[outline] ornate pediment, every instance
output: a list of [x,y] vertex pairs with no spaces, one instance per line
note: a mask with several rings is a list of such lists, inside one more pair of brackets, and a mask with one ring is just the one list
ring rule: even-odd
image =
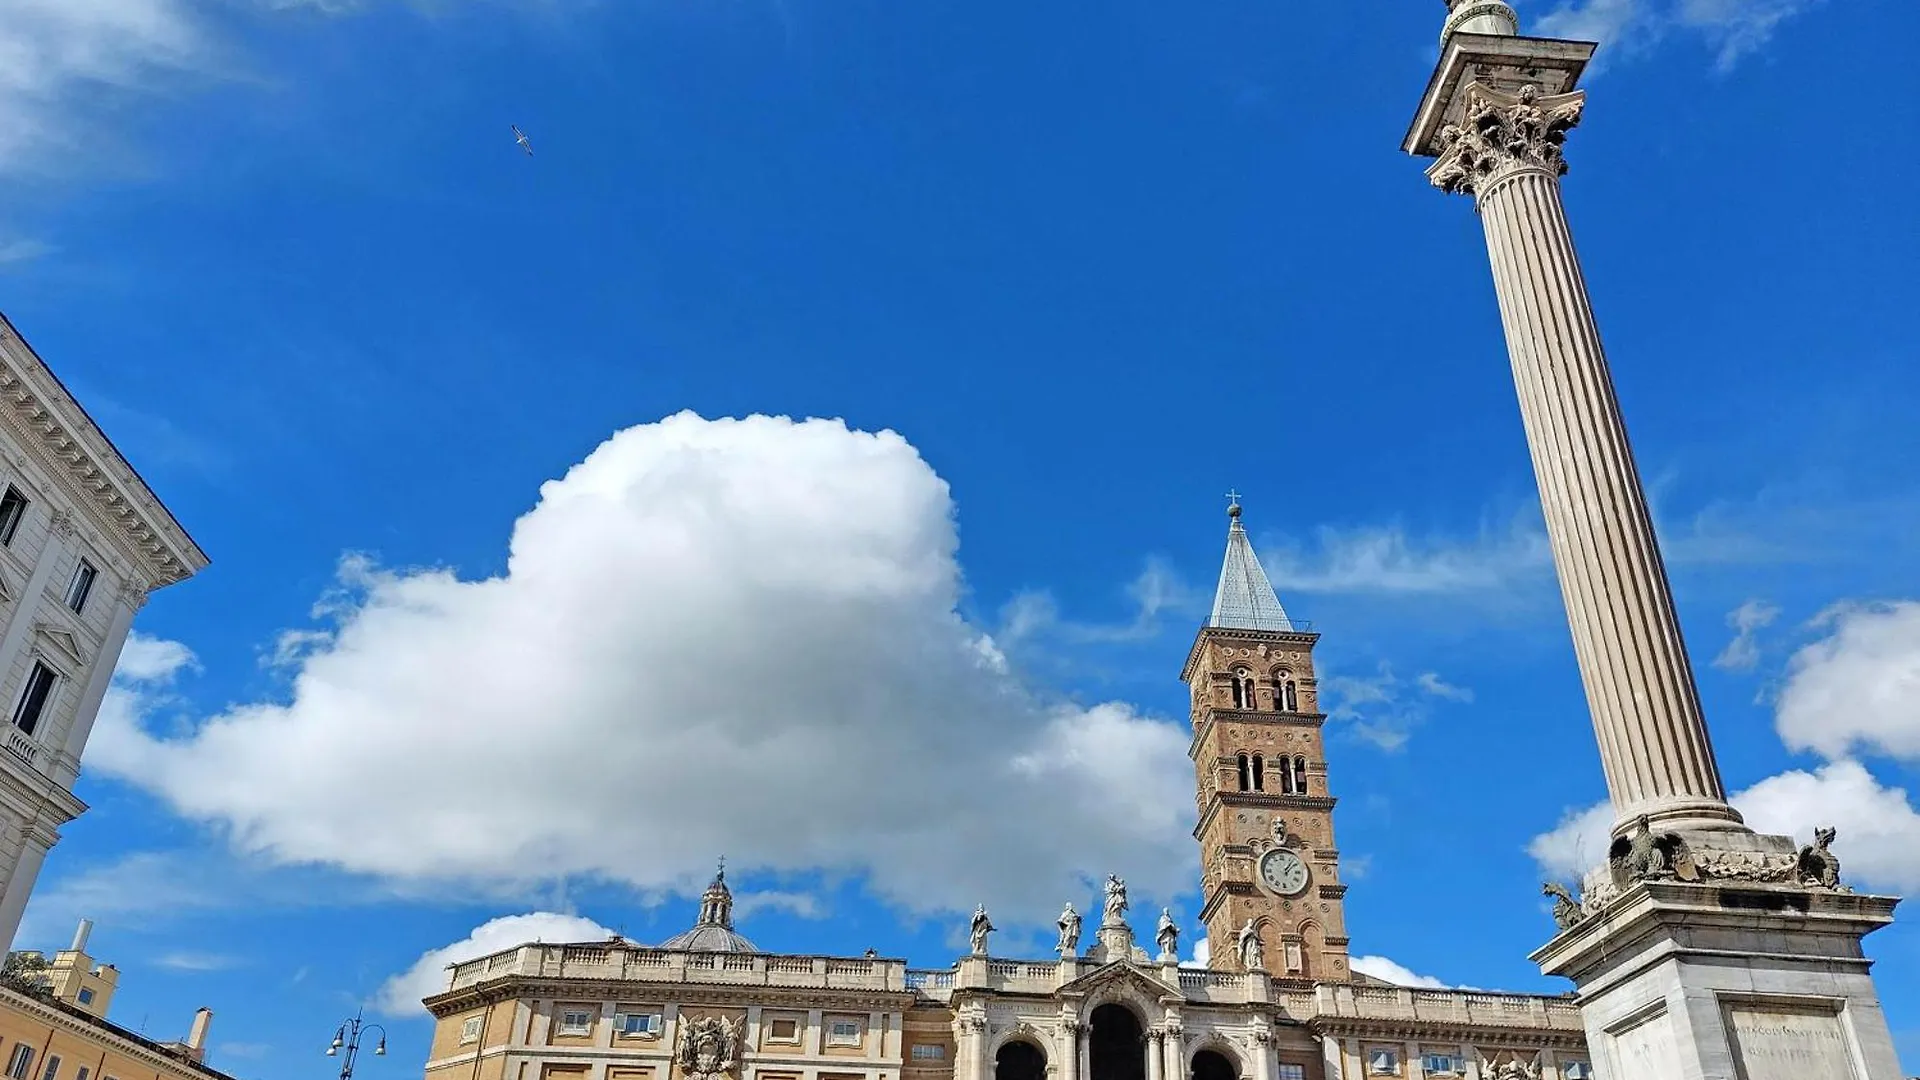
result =
[[1063,995],[1106,998],[1135,996],[1158,1002],[1163,999],[1179,1000],[1182,995],[1150,972],[1131,962],[1116,961],[1063,985],[1059,992]]
[[34,625],[39,637],[50,646],[58,658],[68,661],[80,668],[84,668],[89,663],[89,658],[80,643],[72,633],[62,628],[42,622]]

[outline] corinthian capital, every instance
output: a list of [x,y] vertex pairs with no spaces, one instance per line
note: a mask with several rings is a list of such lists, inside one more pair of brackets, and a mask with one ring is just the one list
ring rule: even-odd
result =
[[1507,94],[1475,82],[1464,89],[1466,108],[1460,124],[1445,124],[1438,136],[1439,157],[1426,173],[1433,184],[1449,193],[1483,194],[1497,180],[1524,169],[1545,169],[1557,177],[1567,171],[1561,148],[1567,133],[1580,122],[1584,101],[1583,90],[1543,97],[1533,85],[1524,86],[1515,94]]

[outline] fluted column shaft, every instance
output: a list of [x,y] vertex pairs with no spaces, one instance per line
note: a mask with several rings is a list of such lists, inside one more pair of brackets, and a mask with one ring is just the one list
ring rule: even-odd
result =
[[1611,798],[1621,824],[1645,814],[1657,822],[1740,822],[1727,803],[1663,563],[1560,196],[1559,138],[1578,121],[1581,98],[1576,93],[1538,101],[1532,93],[1511,97],[1474,87],[1473,130],[1461,132],[1430,174],[1441,187],[1474,194],[1484,228],[1518,396],[1553,555]]

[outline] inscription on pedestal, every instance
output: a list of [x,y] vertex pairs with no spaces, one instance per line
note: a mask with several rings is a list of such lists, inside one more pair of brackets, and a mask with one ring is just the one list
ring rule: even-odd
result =
[[1842,1080],[1858,1077],[1847,1036],[1835,1009],[1817,1007],[1799,1008],[1742,1004],[1729,1004],[1726,1010],[1727,1025],[1738,1076],[1743,1080],[1800,1080],[1809,1076]]

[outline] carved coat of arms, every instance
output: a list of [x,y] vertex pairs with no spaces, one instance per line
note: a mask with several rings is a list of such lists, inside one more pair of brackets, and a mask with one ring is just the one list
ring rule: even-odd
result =
[[723,1017],[702,1017],[683,1024],[676,1054],[682,1080],[719,1080],[734,1073],[738,1059],[739,1029],[730,1019]]

